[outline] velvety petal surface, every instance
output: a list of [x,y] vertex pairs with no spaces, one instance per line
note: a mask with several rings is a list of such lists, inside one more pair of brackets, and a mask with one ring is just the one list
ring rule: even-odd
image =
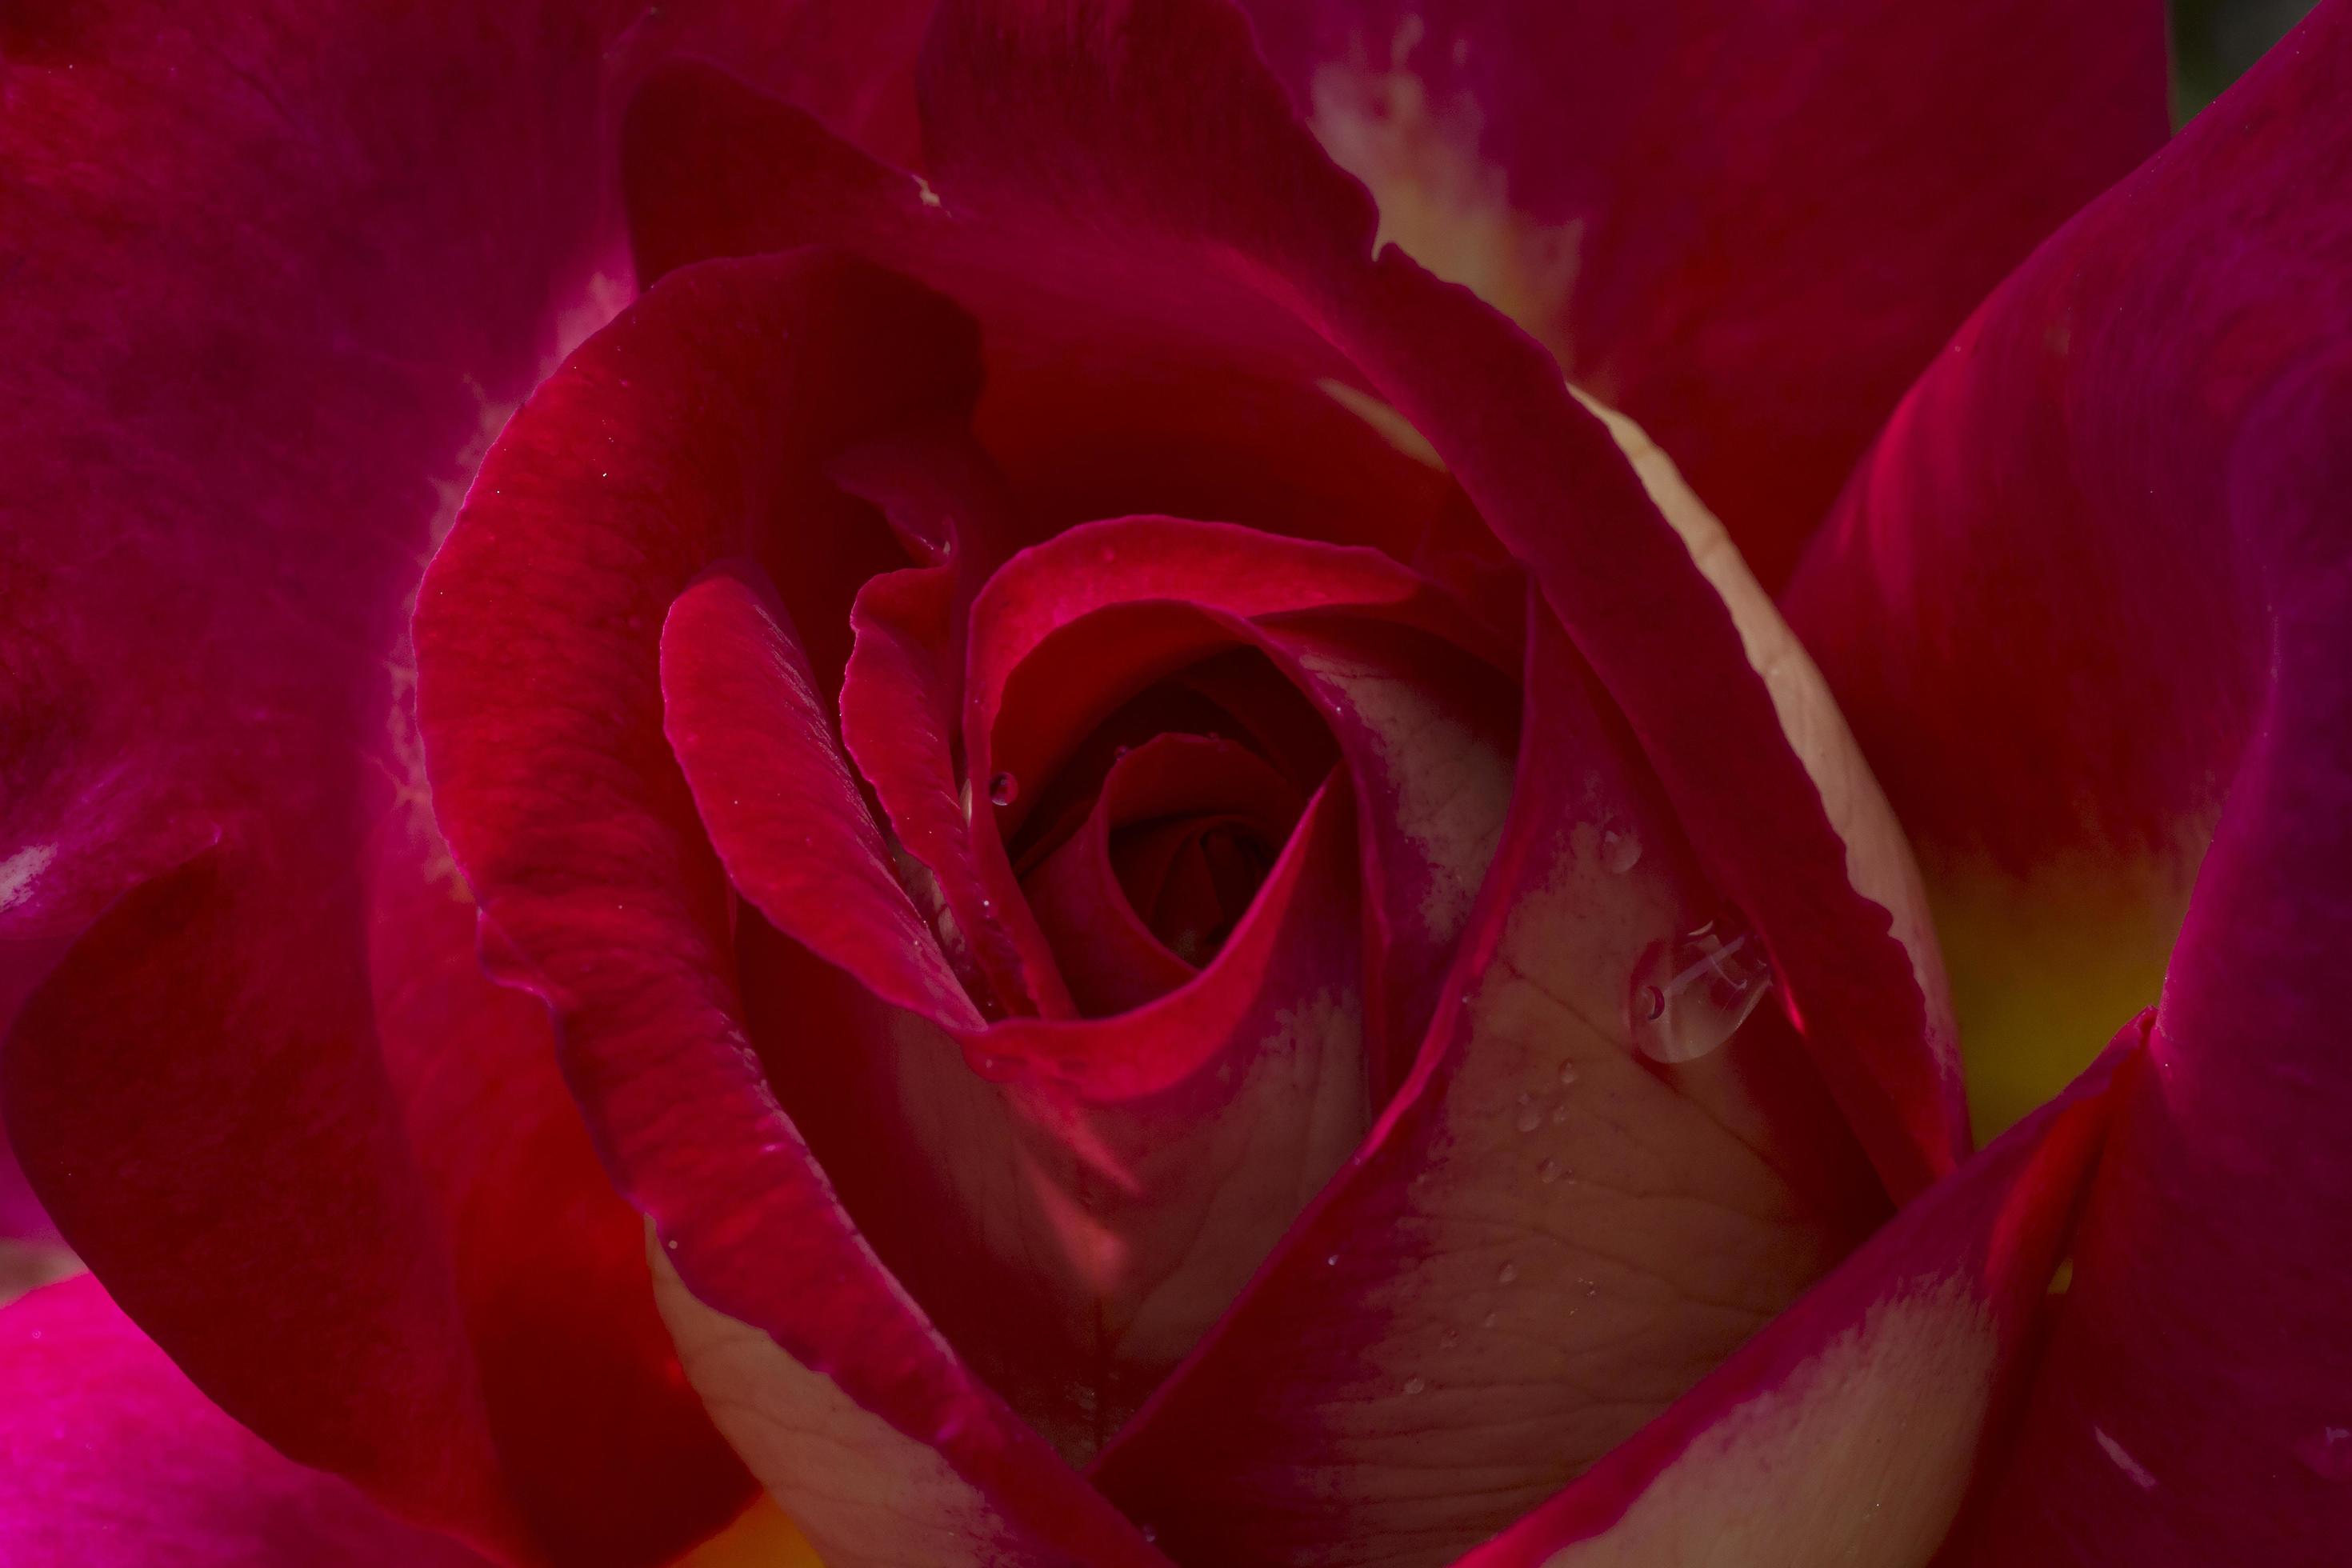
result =
[[[6,298],[0,318],[6,521],[1,530],[0,942],[51,974],[10,1036],[0,1086],[12,1141],[46,1206],[123,1306],[212,1398],[293,1457],[346,1472],[394,1508],[522,1554],[553,1544],[592,1563],[659,1558],[725,1517],[745,1483],[668,1368],[646,1281],[568,1245],[625,1216],[563,1122],[566,1099],[525,1026],[503,1058],[456,1000],[474,976],[469,945],[389,929],[412,904],[394,886],[436,880],[431,835],[406,836],[420,795],[405,622],[418,571],[486,439],[560,342],[608,310],[604,7],[440,4],[379,8],[123,4],[13,6],[0,22]],[[477,1206],[494,1168],[530,1184]],[[577,1462],[593,1447],[614,1463],[604,1484]],[[527,1152],[481,1146],[528,1121]],[[688,1455],[718,1468],[675,1488]]]
[[113,1306],[97,1281],[88,1278],[44,1289],[0,1311],[0,1555],[17,1568],[308,1568],[325,1562],[358,1568],[487,1568],[487,1560],[452,1541],[415,1529],[382,1511],[349,1481],[290,1462],[218,1409]]
[[[1642,1568],[1738,1563],[1744,1568],[1805,1568],[1826,1562],[1922,1568],[1934,1560],[1980,1481],[1983,1457],[2000,1451],[2047,1318],[2048,1289],[2092,1168],[2147,1032],[2144,1019],[2069,1090],[1906,1208],[1848,1260],[1667,1411],[1579,1480],[1496,1540],[1462,1558],[1457,1568]],[[2058,1562],[2043,1542],[2005,1561]]]
[[[422,709],[437,814],[480,904],[485,950],[502,979],[543,996],[557,1009],[565,1068],[616,1182],[659,1236],[664,1312],[722,1428],[835,1568],[938,1560],[947,1540],[1011,1563],[1152,1563],[1158,1556],[966,1367],[872,1254],[767,1087],[740,1018],[729,889],[664,731],[661,630],[678,594],[717,559],[768,559],[793,623],[834,633],[798,650],[826,690],[841,679],[850,593],[871,572],[904,563],[881,519],[824,479],[833,457],[886,433],[954,416],[970,405],[975,370],[970,322],[935,297],[843,258],[805,255],[702,267],[668,279],[591,342],[541,389],[493,448],[466,512],[428,573],[417,618]],[[710,627],[774,658],[760,620],[733,616]],[[887,1509],[876,1503],[877,1475],[910,1478]]]
[[2007,986],[2015,1009],[1969,1037],[2017,1082],[2000,1113],[2084,1044],[2068,1015],[2036,1019],[2035,985],[2075,977],[2034,954],[2048,941],[2111,992],[2164,976],[2147,1069],[2129,1088],[2086,1215],[2074,1279],[1987,1559],[2033,1545],[2092,1563],[2169,1555],[2227,1563],[2320,1563],[2339,1552],[2347,1503],[2337,1445],[2352,1381],[2339,1332],[2352,1181],[2337,1131],[2352,1107],[2340,1047],[2341,952],[2352,927],[2344,827],[2352,532],[2344,506],[2352,323],[2352,132],[2339,109],[2352,88],[2352,8],[2327,4],[2149,164],[2063,231],[1987,304],[1904,405],[1801,578],[1792,605],[1973,943],[1954,944],[1962,1015]]
[[1951,330],[2032,247],[2161,142],[2167,132],[2164,8],[2154,0],[1923,5],[1895,0],[1682,0],[1632,7],[1587,0],[1249,0],[1259,43],[1325,147],[1379,199],[1382,234],[1443,277],[1469,284],[1548,345],[1578,384],[1640,420],[1677,458],[1769,587],[1780,584],[1866,442]]
[[1511,1522],[1661,1411],[1831,1266],[1883,1212],[1874,1180],[1820,1088],[1790,1093],[1808,1074],[1787,1026],[1767,1012],[1720,1052],[1670,1068],[1637,1055],[1628,1007],[1637,966],[1716,907],[1636,747],[1547,614],[1529,647],[1528,714],[1508,826],[1462,941],[1423,1057],[1373,1131],[1234,1310],[1098,1463],[1100,1483],[1182,1555],[1238,1564],[1440,1563]]
[[1209,279],[1306,323],[1443,456],[1487,523],[1526,565],[1640,739],[1707,871],[1760,930],[1811,1052],[1891,1184],[1906,1194],[1954,1163],[1965,1142],[1950,1062],[1931,1044],[1927,1005],[1884,905],[1856,892],[1818,784],[1789,739],[1731,616],[1598,419],[1573,403],[1549,358],[1473,297],[1438,283],[1393,248],[1370,258],[1374,214],[1361,192],[1325,162],[1260,67],[1241,18],[1205,0],[945,5],[927,41],[923,96],[930,174],[944,204],[926,220],[946,236],[970,213],[997,226],[1066,237],[1141,289],[1173,272]]

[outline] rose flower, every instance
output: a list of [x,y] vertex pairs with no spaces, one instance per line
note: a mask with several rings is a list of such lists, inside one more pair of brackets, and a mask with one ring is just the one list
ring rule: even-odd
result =
[[2352,1546],[2352,1081],[2336,1027],[2352,902],[2352,0],[2336,0],[2167,146],[2160,11],[2140,1],[1546,5],[1501,0],[719,0],[680,5],[36,2],[0,11],[0,258],[9,400],[0,582],[0,880],[11,1225],[59,1237],[91,1269],[0,1312],[0,1559],[13,1564],[1349,1565],[2340,1563]]

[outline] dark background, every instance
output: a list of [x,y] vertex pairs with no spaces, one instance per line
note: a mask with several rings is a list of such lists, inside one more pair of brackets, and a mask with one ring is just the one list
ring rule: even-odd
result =
[[2170,0],[2174,62],[2172,102],[2176,125],[2187,120],[2208,103],[2313,7],[2314,0]]

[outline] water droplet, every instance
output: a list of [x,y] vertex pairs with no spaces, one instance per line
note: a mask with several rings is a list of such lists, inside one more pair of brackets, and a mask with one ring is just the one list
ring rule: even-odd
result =
[[1462,1336],[1458,1328],[1448,1326],[1442,1331],[1439,1336],[1439,1343],[1442,1348],[1452,1348],[1459,1344]]
[[1001,807],[1011,805],[1018,798],[1019,785],[1017,778],[1009,772],[999,772],[991,778],[988,794],[992,804]]
[[1139,1532],[1146,1544],[1156,1544],[1159,1537],[1157,1527],[1150,1524],[1144,1524],[1139,1527]]
[[1407,1378],[1403,1385],[1403,1392],[1408,1395],[1417,1395],[1425,1391],[1427,1384],[1424,1378],[1418,1375]]
[[974,1054],[968,1058],[969,1064],[979,1076],[992,1082],[1003,1082],[1011,1079],[1015,1074],[1017,1064],[1013,1058],[996,1054],[983,1052]]
[[1542,1123],[1542,1113],[1541,1109],[1533,1103],[1531,1096],[1522,1093],[1518,1098],[1519,1110],[1515,1121],[1517,1131],[1523,1133],[1534,1132]]
[[1643,854],[1643,847],[1629,825],[1619,819],[1612,819],[1603,826],[1600,847],[1601,863],[1612,874],[1622,875],[1631,871],[1639,862]]
[[1540,1163],[1538,1168],[1538,1173],[1540,1181],[1546,1184],[1552,1184],[1558,1181],[1561,1173],[1561,1167],[1558,1160],[1547,1158]]
[[1634,1046],[1653,1060],[1670,1064],[1697,1060],[1723,1046],[1751,1014],[1772,982],[1759,940],[1741,923],[1728,918],[1703,925],[1675,941],[1654,942],[1638,960],[1632,977],[1628,1009]]
[[1580,1079],[1579,1069],[1573,1061],[1563,1061],[1559,1068],[1558,1079],[1561,1086],[1566,1087],[1573,1086]]
[[1569,1121],[1570,1114],[1570,1105],[1564,1101],[1553,1107],[1549,1119],[1553,1125],[1562,1125]]
[[1515,1262],[1507,1260],[1499,1268],[1496,1277],[1498,1284],[1507,1286],[1514,1282],[1518,1277],[1518,1268]]
[[1340,1263],[1340,1254],[1335,1252],[1327,1256],[1325,1262],[1327,1267],[1336,1268]]
[[1496,1310],[1490,1310],[1482,1317],[1480,1326],[1486,1329],[1493,1329],[1497,1325],[1499,1313]]

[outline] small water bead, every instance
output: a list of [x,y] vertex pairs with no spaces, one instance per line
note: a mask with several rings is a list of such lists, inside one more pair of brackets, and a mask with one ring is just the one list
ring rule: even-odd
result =
[[1340,1261],[1340,1254],[1335,1252],[1327,1256],[1325,1262],[1326,1266],[1331,1268],[1337,1268]]
[[991,778],[988,794],[992,804],[1000,807],[1010,806],[1019,796],[1019,784],[1017,778],[1011,772],[999,772]]
[[1759,938],[1734,917],[1706,923],[1677,939],[1653,943],[1636,963],[1630,984],[1628,1012],[1633,1043],[1650,1059],[1669,1065],[1699,1059],[1722,1047],[1748,1017],[1771,984],[1771,973]]
[[970,1065],[978,1075],[991,1082],[1004,1082],[1015,1076],[1017,1065],[1013,1058],[991,1053],[978,1053],[968,1058]]
[[1427,1386],[1425,1379],[1418,1375],[1407,1378],[1403,1385],[1403,1392],[1408,1395],[1416,1395],[1424,1392]]
[[1515,1122],[1517,1131],[1523,1133],[1534,1132],[1541,1124],[1543,1116],[1541,1109],[1533,1102],[1531,1097],[1522,1093],[1518,1098],[1519,1110]]
[[1548,1158],[1539,1163],[1538,1173],[1540,1181],[1546,1184],[1552,1184],[1558,1182],[1562,1173],[1562,1169],[1558,1160]]
[[1580,1074],[1578,1068],[1573,1061],[1562,1061],[1558,1072],[1558,1080],[1562,1087],[1571,1087],[1579,1081]]
[[1622,875],[1631,871],[1642,859],[1643,847],[1629,826],[1621,819],[1612,819],[1602,829],[1600,844],[1601,863],[1607,870],[1615,875]]
[[1497,1325],[1499,1315],[1498,1311],[1491,1310],[1482,1317],[1480,1324],[1482,1328],[1491,1330]]
[[1514,1261],[1506,1261],[1500,1266],[1496,1276],[1497,1283],[1507,1286],[1514,1282],[1518,1277],[1519,1269]]
[[1570,1107],[1564,1101],[1552,1108],[1549,1119],[1552,1124],[1556,1126],[1565,1124],[1570,1118]]
[[1439,1343],[1442,1348],[1452,1348],[1459,1344],[1462,1337],[1459,1328],[1449,1326],[1441,1331],[1439,1337]]

